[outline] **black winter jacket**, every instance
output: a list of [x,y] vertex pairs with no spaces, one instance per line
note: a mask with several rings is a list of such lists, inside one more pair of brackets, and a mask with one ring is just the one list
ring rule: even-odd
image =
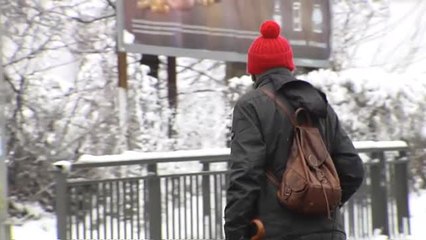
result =
[[325,217],[308,217],[295,214],[279,204],[276,197],[276,189],[266,178],[264,169],[272,169],[278,177],[283,173],[291,144],[293,131],[291,123],[274,104],[259,88],[266,87],[274,91],[280,96],[284,96],[285,100],[294,108],[302,106],[307,109],[317,121],[318,126],[334,162],[339,175],[342,188],[342,203],[346,202],[356,191],[361,185],[364,174],[362,162],[350,139],[342,128],[336,114],[327,102],[325,94],[304,81],[296,80],[286,68],[278,68],[269,71],[259,77],[256,81],[254,90],[249,92],[240,98],[234,107],[232,128],[233,134],[231,145],[231,169],[229,185],[227,191],[227,204],[225,210],[225,234],[227,240],[249,239],[249,222],[257,216],[264,223],[266,231],[265,240],[304,239],[329,239],[338,240],[345,239],[341,213],[337,211],[333,214],[332,219]]

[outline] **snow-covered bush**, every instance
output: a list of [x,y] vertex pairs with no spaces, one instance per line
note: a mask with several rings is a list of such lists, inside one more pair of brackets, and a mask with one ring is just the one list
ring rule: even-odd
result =
[[418,187],[426,188],[426,164],[424,160],[426,156],[424,148],[426,141],[426,117],[425,113],[426,109],[426,75],[387,72],[381,69],[350,69],[339,72],[334,72],[330,70],[321,70],[312,72],[299,78],[307,80],[325,92],[330,103],[338,114],[343,125],[354,140],[380,140],[384,141],[399,140],[406,140],[411,148],[411,167],[414,179]]
[[347,131],[356,140],[406,140],[414,143],[426,136],[422,136],[422,131],[426,122],[426,115],[423,114],[426,109],[426,82],[422,80],[422,76],[402,74],[388,73],[379,69],[353,69],[339,72],[334,72],[330,70],[322,70],[310,72],[309,74],[298,77],[310,82],[322,90],[327,94],[330,104],[334,107]]

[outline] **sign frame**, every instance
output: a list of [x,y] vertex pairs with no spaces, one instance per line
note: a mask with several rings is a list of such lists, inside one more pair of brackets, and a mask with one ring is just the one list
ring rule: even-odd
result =
[[[117,50],[126,52],[146,54],[171,56],[178,57],[188,57],[200,59],[209,59],[221,61],[236,62],[246,62],[248,54],[239,52],[189,48],[185,48],[169,46],[162,46],[140,43],[128,43],[124,40],[126,27],[125,26],[125,15],[124,17],[125,10],[124,1],[130,1],[128,0],[117,0],[117,12],[116,16],[117,26]],[[330,0],[326,0],[328,5],[328,25],[326,26],[328,33],[328,39],[326,43],[328,51],[328,57],[325,59],[314,59],[307,57],[296,56],[298,50],[296,45],[299,40],[294,41],[286,35],[286,36],[293,48],[295,55],[294,59],[296,67],[328,68],[332,65],[330,59],[332,46],[331,42],[332,34],[332,8]],[[253,32],[253,34],[259,35],[259,32]],[[297,0],[300,2],[305,2],[305,0]],[[319,2],[323,2],[323,0],[316,0]],[[284,30],[288,34],[288,30]]]

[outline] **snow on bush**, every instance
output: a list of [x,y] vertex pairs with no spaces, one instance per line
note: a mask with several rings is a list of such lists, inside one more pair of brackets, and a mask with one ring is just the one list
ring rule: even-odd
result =
[[310,82],[326,93],[329,101],[339,115],[341,121],[345,128],[355,140],[406,140],[412,143],[426,139],[422,135],[422,129],[425,123],[426,117],[423,113],[426,109],[426,82],[421,80],[426,76],[392,73],[379,69],[350,69],[339,72],[335,72],[330,70],[322,70],[314,71],[299,77]]
[[[383,141],[402,140],[406,140],[411,143],[426,140],[424,126],[426,122],[426,116],[423,114],[426,109],[426,81],[421,80],[426,76],[403,74],[397,74],[385,71],[381,69],[349,69],[338,72],[330,70],[321,69],[304,75],[297,76],[299,79],[308,81],[327,94],[328,101],[333,107],[337,113],[346,131],[350,134],[353,139],[358,141],[367,140],[378,140]],[[233,102],[246,91],[248,87],[252,82],[248,76],[244,76],[240,78],[234,78],[230,80],[230,88],[237,90],[232,97]]]

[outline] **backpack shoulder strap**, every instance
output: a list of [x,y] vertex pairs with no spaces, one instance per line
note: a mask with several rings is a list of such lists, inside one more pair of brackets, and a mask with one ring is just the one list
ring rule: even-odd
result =
[[[260,90],[273,101],[275,102],[278,107],[288,118],[293,126],[294,128],[296,125],[296,121],[294,115],[290,113],[290,112],[282,100],[279,99],[273,91],[265,87],[261,87]],[[280,180],[276,177],[271,169],[267,169],[265,172],[266,176],[273,185],[277,188],[279,188],[280,184]]]
[[283,102],[278,98],[277,97],[275,93],[269,89],[265,87],[261,87],[260,90],[272,100],[276,103],[279,108],[289,119],[293,126],[297,126],[296,121],[294,115],[290,113],[290,112]]

